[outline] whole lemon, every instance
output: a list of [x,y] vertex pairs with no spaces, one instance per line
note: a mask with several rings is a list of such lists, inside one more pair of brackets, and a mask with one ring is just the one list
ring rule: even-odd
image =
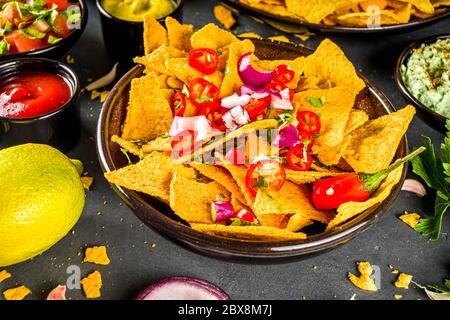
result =
[[15,264],[31,258],[47,250],[67,234],[77,222],[84,208],[85,196],[80,177],[82,169],[80,161],[72,161],[61,152],[47,145],[35,144],[25,144],[0,150],[0,267]]

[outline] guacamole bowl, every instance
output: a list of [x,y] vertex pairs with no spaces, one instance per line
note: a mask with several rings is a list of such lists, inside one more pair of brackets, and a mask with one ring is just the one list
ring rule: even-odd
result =
[[[441,39],[446,39],[450,38],[450,34],[441,34],[428,37],[415,42],[406,47],[397,61],[394,77],[397,84],[402,94],[418,108],[419,108],[424,119],[432,125],[438,123],[441,129],[445,129],[445,124],[448,118],[429,107],[416,96],[406,82],[403,73],[409,60],[413,54],[415,52],[423,45],[430,45],[435,43]],[[413,76],[420,81],[419,74]],[[427,58],[427,61],[431,61],[432,59]],[[429,76],[428,73],[423,76]],[[447,109],[450,110],[450,104]],[[444,102],[440,104],[445,104],[445,100]]]

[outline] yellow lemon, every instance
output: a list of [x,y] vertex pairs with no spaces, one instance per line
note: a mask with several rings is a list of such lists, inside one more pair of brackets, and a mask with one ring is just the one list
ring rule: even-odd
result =
[[72,161],[59,151],[47,145],[33,144],[26,144],[0,150],[0,267],[11,265],[27,260],[47,250],[67,234],[77,222],[82,212],[85,201],[85,196],[80,177],[82,166],[80,161]]

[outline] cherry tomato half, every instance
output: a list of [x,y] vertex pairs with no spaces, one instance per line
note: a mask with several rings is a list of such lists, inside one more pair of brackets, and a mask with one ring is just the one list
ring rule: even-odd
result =
[[281,83],[286,84],[292,81],[295,75],[295,72],[286,65],[285,64],[281,64],[274,69],[274,76],[272,81]]
[[200,142],[196,142],[196,132],[191,130],[186,130],[179,133],[179,134],[172,138],[171,144],[172,150],[172,158],[177,159],[186,155],[192,154],[195,150],[198,145],[200,145]]
[[321,126],[320,120],[317,114],[311,111],[302,111],[297,114],[297,118],[298,122],[297,129],[301,132],[303,132],[313,134],[320,132]]
[[255,217],[252,213],[245,209],[242,209],[234,213],[233,218],[237,218],[243,220],[241,221],[246,221],[252,223],[256,222],[255,221]]
[[286,179],[286,174],[284,169],[280,162],[276,160],[267,159],[265,160],[261,160],[251,165],[249,169],[247,170],[245,182],[248,190],[254,198],[255,197],[258,189],[269,188],[276,191],[280,190],[284,183]]
[[186,108],[186,100],[185,96],[181,91],[177,91],[172,97],[171,102],[171,109],[174,116],[183,116]]
[[275,82],[273,81],[265,85],[264,89],[271,90],[269,89],[273,89],[281,92],[282,91],[286,89],[289,89],[289,93],[290,99],[292,102],[294,95],[294,91],[286,86],[286,85],[280,82]]
[[218,63],[218,55],[216,51],[211,49],[205,48],[198,49],[194,49],[190,50],[189,55],[189,65],[193,68],[207,75],[214,73],[217,69]]
[[304,148],[303,144],[298,144],[290,149],[286,155],[286,161],[288,164],[290,169],[296,171],[308,171],[311,167],[313,160],[309,151]]
[[270,105],[271,101],[270,94],[266,97],[261,99],[252,99],[244,108],[247,112],[251,120],[252,121],[253,121],[257,120],[258,116],[262,116],[265,115],[267,107]]
[[219,106],[221,105],[218,103],[220,91],[218,87],[206,80],[202,78],[196,78],[191,81],[189,87],[190,100],[196,107],[200,108],[202,114],[206,114],[211,112]]

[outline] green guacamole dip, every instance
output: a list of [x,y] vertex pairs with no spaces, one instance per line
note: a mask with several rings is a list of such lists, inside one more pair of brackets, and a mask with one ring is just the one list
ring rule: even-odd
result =
[[102,6],[108,13],[117,18],[128,21],[137,22],[142,22],[144,16],[148,14],[156,19],[161,19],[171,14],[177,7],[176,3],[172,0],[102,0]]
[[440,39],[434,43],[430,44],[422,44],[420,48],[415,49],[405,64],[401,66],[401,72],[403,80],[410,93],[424,105],[430,109],[442,115],[447,118],[450,118],[450,38],[445,39]]

